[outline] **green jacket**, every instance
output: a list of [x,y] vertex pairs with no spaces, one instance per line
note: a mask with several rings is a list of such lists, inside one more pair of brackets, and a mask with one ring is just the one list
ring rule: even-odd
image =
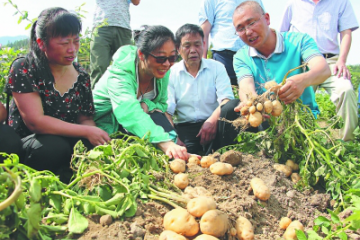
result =
[[[144,112],[137,98],[137,93],[138,85],[136,77],[136,68],[137,48],[134,46],[129,45],[119,48],[113,57],[113,61],[104,74],[97,83],[93,91],[95,110],[94,120],[97,126],[110,134],[117,132],[120,124],[128,131],[137,136],[142,137],[149,131],[151,132],[150,139],[152,143],[162,142],[171,140],[169,134],[164,131],[162,127],[155,124],[148,114]],[[157,95],[154,100],[145,99],[141,101],[146,103],[150,111],[157,109],[163,112],[167,111],[167,89],[169,78],[169,72],[161,79],[156,79]]]

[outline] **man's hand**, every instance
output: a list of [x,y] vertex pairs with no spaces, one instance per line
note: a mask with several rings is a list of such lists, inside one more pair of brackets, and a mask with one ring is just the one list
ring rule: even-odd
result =
[[351,79],[351,75],[350,72],[344,62],[339,59],[333,67],[333,72],[335,76],[336,74],[338,78],[343,77],[350,80]]
[[287,79],[285,84],[281,87],[278,93],[279,98],[286,104],[290,104],[296,100],[301,96],[303,92],[306,87],[303,83],[301,76],[302,75],[296,75]]
[[205,121],[196,137],[200,137],[200,143],[201,145],[205,145],[214,139],[216,135],[217,127],[217,121],[214,123],[210,121]]
[[247,104],[244,102],[239,102],[238,107],[237,105],[234,109],[235,112],[240,112],[240,110]]

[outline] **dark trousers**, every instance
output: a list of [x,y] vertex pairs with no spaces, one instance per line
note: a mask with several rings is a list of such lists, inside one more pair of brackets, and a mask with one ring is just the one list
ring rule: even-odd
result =
[[[223,121],[218,121],[218,129],[216,137],[216,141],[214,143],[214,149],[218,149],[222,147],[238,143],[236,139],[240,130],[238,129],[236,130],[234,126],[230,123]],[[232,121],[236,119],[240,116],[240,112],[235,112],[234,109],[240,102],[240,100],[238,99],[233,99],[221,107],[221,111],[220,118],[224,118],[230,121]],[[255,128],[253,127],[246,129],[246,131],[255,132],[261,131],[266,129],[269,127],[269,123],[266,121],[267,122],[263,122],[260,126]]]
[[196,137],[200,130],[204,122],[203,120],[202,122],[192,123],[180,123],[175,125],[176,130],[180,139],[186,146],[188,152],[190,153],[202,155],[206,154],[207,151],[209,147],[209,145],[205,146],[201,145],[200,142],[200,137]]
[[236,52],[231,51],[227,50],[223,50],[225,51],[213,51],[213,59],[222,63],[223,63],[226,69],[228,75],[231,81],[231,85],[238,85],[237,80],[236,74],[235,74],[233,66],[233,57]]
[[[156,125],[161,126],[164,130],[164,131],[168,133],[172,131],[176,132],[175,131],[175,129],[171,124],[167,118],[164,113],[156,111],[155,111],[151,113],[148,113],[149,115]],[[119,125],[119,131],[120,131],[126,134],[134,136],[135,135],[131,133],[124,129],[122,125]],[[147,130],[151,131],[151,129],[149,129]]]
[[[3,152],[9,154],[13,153],[18,155],[21,160],[22,157],[22,144],[21,139],[16,133],[13,128],[7,125],[0,124],[0,152]],[[6,158],[2,156],[0,156],[0,164]]]
[[25,156],[23,162],[25,164],[35,169],[40,171],[44,170],[48,170],[58,175],[60,175],[60,179],[66,183],[70,178],[72,173],[69,168],[74,146],[80,139],[89,150],[93,148],[90,142],[86,139],[66,137],[59,136],[55,135],[39,134],[32,134],[22,139],[24,152]]

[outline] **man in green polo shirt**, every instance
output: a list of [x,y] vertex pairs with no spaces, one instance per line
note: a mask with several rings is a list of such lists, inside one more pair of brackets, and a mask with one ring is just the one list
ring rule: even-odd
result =
[[[307,62],[309,70],[304,72],[300,69],[289,74],[286,83],[280,89],[278,93],[280,100],[287,104],[291,103],[300,98],[304,104],[309,106],[315,116],[320,112],[315,100],[315,95],[311,86],[319,84],[326,80],[331,75],[329,67],[319,50],[315,42],[309,35],[300,33],[277,32],[269,27],[270,23],[270,17],[257,2],[251,1],[246,1],[241,4],[235,9],[233,17],[233,23],[236,29],[236,33],[246,45],[235,54],[233,63],[239,86],[239,96],[240,100],[233,100],[232,104],[225,105],[231,108],[224,112],[223,117],[230,120],[235,119],[239,116],[239,110],[248,99],[248,95],[254,97],[263,93],[267,90],[263,87],[266,82],[274,80],[278,83],[282,82],[283,78],[289,70],[299,66],[304,62]],[[226,136],[222,141],[233,141],[237,134],[231,124],[223,122],[224,126],[229,131],[225,131]],[[230,144],[232,142],[220,144]]]

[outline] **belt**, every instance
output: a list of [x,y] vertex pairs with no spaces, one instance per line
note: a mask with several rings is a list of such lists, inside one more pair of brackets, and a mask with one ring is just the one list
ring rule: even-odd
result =
[[198,124],[202,125],[205,121],[206,120],[200,120],[202,121],[194,122],[187,122],[179,123],[175,123],[175,126],[182,127],[184,127],[192,125]]
[[334,57],[336,54],[327,53],[323,53],[323,55],[325,59]]
[[216,51],[218,50],[213,50],[213,52],[222,53],[234,55],[236,52],[236,51],[229,50],[225,49],[226,50]]

